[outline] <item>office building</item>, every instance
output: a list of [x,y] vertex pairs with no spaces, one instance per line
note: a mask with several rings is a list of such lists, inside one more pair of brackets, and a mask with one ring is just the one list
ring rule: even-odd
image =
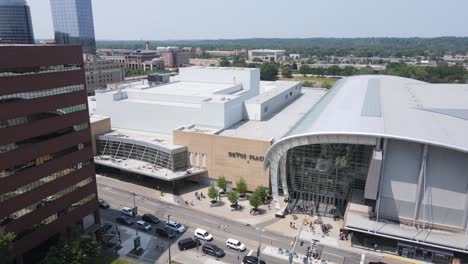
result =
[[163,48],[163,49],[159,48],[161,57],[164,61],[164,66],[169,68],[180,67],[185,66],[183,65],[188,65],[190,61],[190,52],[185,50],[180,49],[176,47],[168,47],[167,48]]
[[91,234],[99,228],[99,216],[93,157],[84,76],[82,52],[80,46],[52,46],[18,45],[10,46],[0,45],[0,122],[0,200],[0,226],[16,234],[14,249],[18,263],[34,263],[43,252],[33,250],[41,245],[55,240],[69,227],[76,227],[83,232]]
[[10,43],[29,44],[33,44],[34,40],[33,27],[32,28],[30,9],[25,0],[0,0],[0,43]]
[[55,36],[55,40],[57,44],[62,44],[81,45],[83,53],[96,54],[96,48],[93,17],[92,6],[91,0],[50,0]]
[[86,61],[84,67],[85,71],[86,83],[86,88],[88,95],[94,94],[94,91],[98,89],[105,89],[108,84],[123,82],[125,76],[124,67],[123,63],[105,60],[99,59],[92,60]]
[[[273,196],[279,215],[295,210],[296,206],[311,208],[317,213],[336,215],[344,218],[344,228],[352,232],[352,245],[380,250],[393,251],[403,256],[438,263],[450,263],[455,256],[466,260],[468,237],[468,107],[468,85],[454,84],[430,84],[410,79],[391,76],[368,75],[345,78],[337,82],[325,96],[285,135],[271,146],[266,155],[265,166],[269,166]],[[281,193],[291,202],[286,205],[282,204]]]
[[263,49],[259,49],[257,50],[249,50],[248,53],[248,57],[250,61],[257,59],[261,60],[265,62],[277,62],[283,59],[283,58],[286,54],[286,50],[279,50]]

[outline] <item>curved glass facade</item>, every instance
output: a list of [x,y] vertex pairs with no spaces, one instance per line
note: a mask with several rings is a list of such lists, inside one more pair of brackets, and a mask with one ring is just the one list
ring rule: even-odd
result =
[[51,5],[53,20],[55,35],[55,40],[57,44],[76,44],[82,46],[83,53],[96,54],[96,48],[94,28],[91,0],[51,0]]
[[25,2],[19,2],[19,3],[7,1],[0,1],[0,43],[28,44],[34,44],[34,37],[29,6],[27,6]]
[[365,183],[374,146],[349,144],[314,144],[295,147],[287,151],[286,171],[288,188],[292,198],[313,201],[320,203],[331,204],[340,207],[345,206],[353,191],[363,191],[365,187]]

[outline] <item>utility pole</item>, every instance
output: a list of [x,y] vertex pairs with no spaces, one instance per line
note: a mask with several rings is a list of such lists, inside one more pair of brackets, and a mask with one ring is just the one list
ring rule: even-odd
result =
[[[169,241],[168,245],[169,243],[168,248],[169,260],[169,264],[171,264],[171,239],[169,235],[168,239]],[[170,220],[170,216],[172,215],[168,215],[167,217],[168,221],[167,219],[168,223]]]
[[[135,218],[136,216],[136,211],[135,213],[136,203],[136,196],[135,192],[132,192],[133,198],[133,202],[134,204],[132,212],[133,212],[134,216]],[[136,224],[135,222],[135,226],[136,236],[138,236],[138,229]]]

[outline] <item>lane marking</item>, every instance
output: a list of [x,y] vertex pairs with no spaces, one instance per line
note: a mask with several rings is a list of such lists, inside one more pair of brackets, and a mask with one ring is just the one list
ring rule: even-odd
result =
[[253,250],[250,250],[248,254],[247,255],[247,256],[251,256],[251,255],[253,252]]

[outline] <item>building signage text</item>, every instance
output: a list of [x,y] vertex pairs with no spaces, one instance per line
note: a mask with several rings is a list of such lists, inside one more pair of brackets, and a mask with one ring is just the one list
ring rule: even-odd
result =
[[245,159],[243,160],[249,159],[247,160],[262,161],[264,160],[264,157],[262,156],[252,155],[248,155],[244,153],[234,152],[228,152],[229,157],[232,158]]

